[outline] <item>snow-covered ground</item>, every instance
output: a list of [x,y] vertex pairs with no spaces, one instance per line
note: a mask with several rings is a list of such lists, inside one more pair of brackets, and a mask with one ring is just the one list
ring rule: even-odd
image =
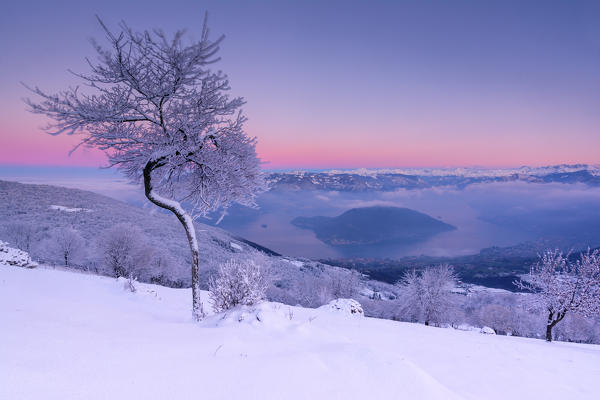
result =
[[237,310],[226,315],[212,315],[199,324],[191,322],[189,290],[139,284],[135,293],[125,290],[123,282],[109,278],[43,268],[29,269],[0,265],[0,399],[402,399],[600,399],[600,346],[571,344],[491,335],[367,318],[332,307],[307,309],[266,302],[254,309]]
[[49,209],[67,212],[83,212],[83,211],[87,212],[91,212],[92,210],[84,208],[72,208],[64,206],[56,205],[50,205]]
[[0,241],[0,267],[7,265],[8,266],[16,266],[20,267],[33,268],[37,266],[38,264],[32,261],[28,253],[24,251],[14,248],[10,247],[7,242]]

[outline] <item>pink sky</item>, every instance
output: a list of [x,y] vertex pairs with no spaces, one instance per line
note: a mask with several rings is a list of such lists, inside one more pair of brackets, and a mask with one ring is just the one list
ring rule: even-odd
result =
[[[539,136],[520,132],[509,134],[478,135],[464,131],[447,133],[449,140],[434,131],[409,127],[404,130],[401,126],[378,130],[375,134],[356,132],[349,126],[343,131],[320,131],[304,134],[301,127],[290,127],[283,129],[265,124],[262,128],[248,123],[248,133],[259,137],[257,149],[267,168],[329,168],[426,166],[495,166],[544,165],[567,163],[596,163],[600,162],[598,144],[587,146],[585,136],[560,132],[545,135],[545,139]],[[39,129],[39,117],[25,115],[20,123],[14,122],[1,126],[0,164],[86,166],[100,166],[105,164],[106,159],[103,153],[94,149],[81,148],[69,157],[68,152],[79,142],[79,136],[51,136]],[[573,140],[562,140],[568,136]]]
[[[511,2],[455,4],[441,1],[434,7],[411,2],[313,2],[215,2],[210,2],[212,32],[226,34],[218,67],[229,74],[233,94],[246,98],[247,134],[258,137],[258,152],[268,168],[324,168],[440,166],[510,166],[600,162],[600,5],[557,3],[543,7]],[[16,4],[0,17],[0,46],[4,51],[0,63],[0,164],[98,166],[106,161],[99,151],[83,149],[68,157],[78,138],[64,136],[52,137],[40,131],[46,120],[26,112],[22,98],[30,95],[20,81],[53,92],[80,83],[66,69],[85,72],[88,68],[83,58],[93,54],[87,38],[102,36],[93,14],[100,13],[112,27],[126,15],[134,28],[160,27],[168,31],[186,26],[193,38],[198,36],[198,17],[207,5],[186,3],[187,14],[175,6],[165,9],[163,2],[146,1],[144,7],[120,2],[93,7],[84,2],[72,2],[68,13],[52,3],[40,2],[32,14],[27,3]]]

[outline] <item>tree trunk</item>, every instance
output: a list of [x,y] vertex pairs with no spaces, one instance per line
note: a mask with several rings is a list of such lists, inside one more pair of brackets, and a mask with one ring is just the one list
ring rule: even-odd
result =
[[566,311],[561,311],[563,312],[558,312],[556,315],[556,319],[552,320],[554,315],[552,311],[549,314],[546,332],[546,341],[551,342],[552,340],[552,328],[565,317],[566,313]]
[[554,326],[553,316],[553,312],[551,310],[549,313],[546,329],[546,341],[551,342],[552,340],[552,329]]
[[554,325],[548,324],[546,328],[546,341],[551,342],[552,340],[552,330],[553,326]]
[[199,276],[199,252],[193,220],[185,211],[178,202],[173,200],[164,198],[154,191],[151,180],[151,174],[153,169],[161,166],[162,159],[147,162],[143,172],[145,193],[146,197],[154,204],[173,213],[184,227],[191,253],[192,261],[191,269],[192,279],[192,316],[197,321],[201,320],[205,315],[200,297]]

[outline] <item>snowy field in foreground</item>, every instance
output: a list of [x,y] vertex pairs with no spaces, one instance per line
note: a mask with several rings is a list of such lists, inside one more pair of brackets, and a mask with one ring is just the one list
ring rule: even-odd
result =
[[345,315],[322,309],[306,309],[265,302],[255,311],[236,311],[226,316],[211,316],[200,324],[190,321],[190,290],[139,284],[137,293],[125,291],[121,282],[108,278],[40,268],[34,269],[0,266],[0,399],[381,399],[533,399],[600,399],[600,346],[545,342],[540,340],[495,336]]

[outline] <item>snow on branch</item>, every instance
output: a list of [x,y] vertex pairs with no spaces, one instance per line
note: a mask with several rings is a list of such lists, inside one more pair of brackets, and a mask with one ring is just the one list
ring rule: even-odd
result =
[[541,257],[539,262],[532,266],[528,275],[523,279],[515,283],[519,288],[532,292],[529,305],[532,310],[543,310],[548,314],[546,340],[552,341],[552,328],[568,314],[575,314],[586,317],[592,317],[600,315],[600,250],[589,250],[581,255],[577,261],[571,261],[570,254],[565,255],[557,250],[545,252]]
[[136,182],[142,180],[144,168],[151,164],[152,189],[164,196],[192,205],[192,215],[203,215],[215,209],[227,207],[232,200],[253,207],[255,192],[265,187],[255,149],[256,140],[247,136],[242,128],[246,119],[239,108],[245,103],[241,97],[230,98],[227,93],[230,88],[227,76],[220,71],[211,71],[208,67],[220,59],[215,56],[224,37],[210,40],[206,19],[199,42],[184,44],[184,31],[178,31],[170,38],[160,30],[136,32],[124,23],[119,24],[120,32],[114,33],[99,19],[109,45],[105,47],[92,40],[98,57],[95,63],[87,59],[92,72],[74,74],[82,80],[85,88],[75,87],[51,95],[36,87],[27,87],[42,100],[38,102],[26,99],[31,112],[48,116],[53,122],[45,128],[49,134],[82,134],[81,144],[98,148],[106,152],[111,166],[117,166]]

